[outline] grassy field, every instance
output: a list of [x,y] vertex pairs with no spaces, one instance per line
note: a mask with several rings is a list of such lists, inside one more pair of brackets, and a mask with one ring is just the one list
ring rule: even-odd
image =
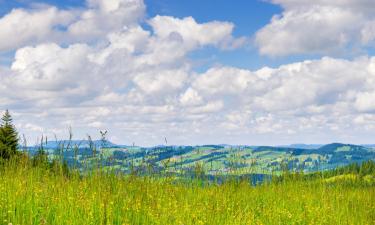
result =
[[0,178],[0,224],[134,224],[269,224],[375,224],[375,187],[356,179],[339,179],[335,181],[324,179],[305,181],[294,179],[282,182],[265,184],[254,187],[245,182],[228,182],[220,185],[216,184],[204,185],[200,180],[191,180],[187,182],[176,181],[173,177],[158,178],[115,175],[107,172],[103,173],[99,171],[83,176],[74,173],[67,176],[57,170],[48,169],[38,166],[34,167],[27,163],[13,163],[1,167]]

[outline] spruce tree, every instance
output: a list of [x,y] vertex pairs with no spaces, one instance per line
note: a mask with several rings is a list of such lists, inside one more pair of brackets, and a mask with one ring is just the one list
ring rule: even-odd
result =
[[1,117],[0,132],[0,158],[9,159],[9,158],[17,153],[18,143],[18,134],[16,130],[14,125],[12,123],[12,118],[8,110],[6,110],[2,118]]

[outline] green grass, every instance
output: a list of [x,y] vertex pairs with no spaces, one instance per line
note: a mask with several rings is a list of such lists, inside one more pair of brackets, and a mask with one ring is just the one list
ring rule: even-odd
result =
[[261,185],[254,187],[245,182],[228,182],[221,185],[213,184],[203,186],[201,181],[178,182],[172,177],[159,178],[118,175],[108,172],[92,172],[84,176],[73,173],[68,177],[58,172],[38,166],[33,168],[27,161],[10,164],[0,167],[0,224],[86,224],[200,224],[357,224],[375,224],[375,187],[368,184],[360,179],[339,179],[335,181],[324,179],[314,179],[310,181],[303,181],[298,179]]

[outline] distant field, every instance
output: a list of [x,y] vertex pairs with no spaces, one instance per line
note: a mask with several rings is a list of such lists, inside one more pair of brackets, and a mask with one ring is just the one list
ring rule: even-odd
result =
[[31,166],[28,162],[2,166],[0,170],[0,214],[1,224],[94,224],[210,224],[330,224],[375,224],[375,189],[373,176],[361,177],[357,175],[348,175],[307,180],[292,178],[276,183],[267,183],[253,187],[248,182],[230,181],[220,185],[201,180],[179,180],[175,177],[145,177],[131,176],[98,171],[89,173],[84,176],[74,173],[64,176],[61,167],[56,170],[47,169],[41,166]]

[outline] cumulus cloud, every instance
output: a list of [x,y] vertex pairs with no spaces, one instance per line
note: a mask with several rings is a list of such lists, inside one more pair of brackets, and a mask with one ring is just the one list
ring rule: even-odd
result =
[[75,39],[82,40],[91,40],[96,38],[105,36],[109,32],[120,30],[126,26],[130,26],[138,23],[144,17],[145,6],[142,0],[88,0],[88,9],[81,12],[79,19],[67,27],[68,34],[72,35]]
[[134,79],[134,83],[144,92],[148,94],[153,94],[163,92],[174,92],[182,88],[187,77],[187,73],[184,71],[172,70],[168,70],[170,71],[166,71],[154,73],[141,73],[137,75]]
[[[196,91],[189,87],[193,76],[193,71],[187,56],[190,52],[209,45],[224,48],[241,44],[241,39],[237,39],[232,36],[234,24],[216,21],[200,24],[190,17],[181,19],[167,16],[157,16],[146,22],[151,25],[152,31],[145,30],[140,23],[144,16],[145,4],[139,0],[88,0],[86,8],[62,10],[52,6],[43,6],[30,9],[15,9],[0,19],[0,23],[7,24],[0,27],[0,37],[15,42],[2,42],[1,50],[15,50],[15,55],[10,67],[1,67],[0,86],[1,108],[14,110],[21,132],[32,133],[37,130],[45,132],[62,134],[64,128],[72,125],[82,132],[109,126],[118,132],[128,130],[127,126],[135,127],[131,134],[139,135],[142,131],[153,135],[152,131],[167,123],[176,123],[183,124],[203,118],[205,114],[211,114],[219,111],[225,106],[221,100],[212,101],[203,99]],[[28,121],[40,121],[41,130]],[[182,128],[173,124],[175,130]],[[174,130],[166,128],[165,133]],[[14,39],[8,38],[15,35]]]
[[[206,72],[197,76],[193,81],[191,85],[206,99],[219,98],[226,98],[240,105],[251,104],[254,109],[272,112],[294,109],[297,107],[304,107],[313,104],[324,104],[337,101],[340,91],[352,88],[355,89],[354,84],[358,83],[363,86],[366,81],[364,78],[357,82],[357,77],[352,76],[352,72],[347,70],[355,64],[344,60],[336,60],[332,58],[324,58],[317,61],[308,61],[297,63],[284,65],[276,69],[268,68],[263,68],[257,71],[252,71],[230,67],[219,67],[211,68]],[[335,86],[331,85],[330,80],[338,80]],[[358,70],[361,65],[352,69],[358,74]],[[365,71],[362,76],[367,76]]]
[[231,129],[251,130],[257,133],[281,133],[288,135],[310,131],[316,132],[321,131],[339,131],[344,129],[348,126],[355,126],[354,120],[360,115],[374,112],[374,96],[373,91],[375,74],[374,65],[374,58],[362,57],[352,61],[348,60],[325,57],[321,59],[284,65],[277,68],[263,68],[257,71],[251,71],[225,67],[214,68],[198,76],[190,85],[200,92],[195,94],[211,100],[226,99],[222,112],[221,123],[224,128]]
[[120,31],[127,26],[131,26],[138,23],[144,17],[145,6],[142,0],[88,0],[86,9],[78,9],[62,10],[53,6],[45,5],[36,5],[36,7],[29,9],[15,9],[0,18],[0,51],[8,51],[29,45],[33,45],[46,42],[52,42],[67,44],[81,42],[97,41],[106,36],[108,32]]
[[73,21],[76,16],[74,12],[59,10],[55,7],[44,7],[29,10],[21,9],[15,9],[1,18],[0,19],[0,52],[12,50],[26,45],[45,41],[48,39],[53,38],[57,39],[61,32],[59,30],[59,26],[66,26]]
[[167,16],[156,16],[149,21],[149,23],[152,27],[156,35],[161,38],[168,38],[181,39],[188,49],[194,48],[206,45],[212,45],[224,48],[233,45],[237,47],[241,45],[245,41],[242,39],[235,40],[232,35],[232,32],[234,28],[234,24],[227,22],[223,22],[215,21],[202,24],[198,24],[192,17],[187,17],[183,19],[180,19]]
[[186,106],[193,105],[191,106],[199,105],[203,103],[203,99],[202,98],[197,91],[192,88],[188,88],[180,97],[180,101],[182,105]]
[[231,93],[236,94],[240,93],[250,86],[249,84],[255,80],[257,76],[253,76],[250,71],[235,68],[227,67],[220,68],[213,68],[209,69],[206,73],[202,74],[194,81],[193,85],[196,89],[206,93],[213,94],[229,94]]
[[[175,144],[188,144],[218,142],[257,143],[261,140],[271,141],[260,137],[283,137],[282,141],[319,141],[329,137],[345,137],[339,132],[351,126],[350,132],[361,130],[365,120],[374,125],[364,127],[370,131],[375,129],[374,111],[375,57],[361,57],[351,60],[327,57],[282,65],[274,68],[265,67],[257,70],[248,70],[224,65],[211,67],[202,72],[197,72],[190,60],[189,54],[207,46],[224,49],[242,45],[244,40],[233,36],[234,23],[216,21],[199,23],[191,17],[183,18],[158,16],[143,21],[151,26],[147,30],[140,21],[144,18],[145,4],[139,0],[89,0],[86,8],[62,10],[49,6],[33,9],[17,9],[0,19],[0,23],[19,13],[25,16],[13,20],[25,27],[24,37],[20,36],[0,47],[4,50],[14,49],[15,55],[10,66],[0,66],[0,109],[10,108],[21,132],[32,135],[39,132],[62,135],[67,127],[72,126],[78,136],[83,137],[88,133],[95,133],[99,129],[107,129],[124,143],[159,144],[162,138],[171,136]],[[309,33],[320,34],[315,43],[303,43],[307,40],[302,33],[289,40],[277,39],[279,48],[270,48],[274,55],[285,54],[282,43],[292,40],[297,43],[287,50],[296,52],[315,51],[321,40],[326,39],[333,47],[325,51],[337,51],[354,41],[351,33],[358,30],[348,25],[354,20],[361,21],[368,16],[368,12],[357,15],[352,14],[350,9],[345,9],[351,1],[342,1],[332,4],[322,0],[317,7],[308,8],[309,1],[275,1],[286,9],[283,16],[273,18],[275,19],[257,35],[269,35],[267,29],[272,26],[273,38],[291,35],[289,28],[304,25],[296,20],[292,23],[285,18],[299,18],[303,21],[317,22],[314,29],[324,26],[322,31],[313,30]],[[26,21],[44,14],[51,14],[38,29],[45,32],[34,33]],[[362,42],[372,43],[372,23],[366,20],[366,30],[357,33]],[[8,38],[12,31],[0,26],[0,38]],[[325,25],[330,23],[338,25],[338,29],[330,31]],[[281,24],[286,33],[276,33]],[[338,39],[336,32],[344,34]],[[323,21],[329,17],[330,21]]]
[[[97,86],[99,77],[92,76],[92,72],[94,68],[90,66],[91,62],[86,59],[91,50],[86,44],[78,44],[72,45],[67,48],[63,48],[55,44],[42,44],[35,47],[27,47],[20,49],[16,52],[14,61],[11,66],[11,75],[1,77],[2,82],[5,83],[8,90],[8,95],[12,95],[15,100],[22,102],[23,107],[30,107],[30,105],[35,105],[41,107],[48,107],[68,105],[89,98]],[[11,90],[22,90],[22,92],[15,92]]]
[[[371,115],[374,111],[373,91],[375,83],[375,57],[364,57],[353,60],[336,59],[328,57],[316,60],[288,64],[275,68],[264,68],[253,71],[229,67],[213,67],[202,73],[195,73],[188,67],[174,67],[167,62],[154,66],[142,61],[142,55],[132,54],[127,45],[109,45],[100,49],[83,44],[77,44],[64,48],[54,44],[44,44],[34,47],[28,47],[18,50],[11,68],[4,68],[0,90],[2,98],[1,107],[10,107],[19,112],[21,129],[30,132],[41,129],[28,125],[28,118],[32,121],[44,118],[57,123],[53,127],[48,123],[40,125],[46,131],[62,133],[62,128],[71,125],[83,129],[104,129],[104,125],[113,128],[117,136],[125,133],[140,142],[142,135],[153,135],[153,130],[159,130],[161,135],[177,135],[189,139],[198,137],[202,132],[216,136],[227,135],[226,131],[231,130],[229,135],[263,135],[276,134],[289,136],[309,132],[338,132],[350,125],[359,129],[364,119],[372,119]],[[96,61],[94,56],[105,54],[107,59]],[[153,42],[154,37],[148,33],[147,40]],[[128,61],[124,70],[122,58]],[[186,137],[185,132],[194,131]],[[133,66],[143,62],[141,67]],[[23,90],[17,93],[9,90]],[[179,142],[185,142],[182,137]],[[148,54],[146,48],[144,54]]]
[[357,94],[355,104],[356,109],[357,109],[362,112],[374,112],[375,110],[375,93],[373,92],[362,92]]
[[256,44],[261,54],[271,56],[281,56],[297,54],[308,54],[337,55],[344,52],[357,52],[364,49],[364,47],[374,45],[374,31],[375,12],[372,1],[368,0],[355,1],[353,0],[329,1],[314,1],[273,0],[273,3],[281,5],[284,9],[281,15],[275,15],[270,22],[256,33]]
[[[375,59],[366,57],[356,59],[352,61],[326,57],[319,60],[307,61],[284,65],[277,68],[264,68],[256,71],[252,71],[229,67],[214,67],[203,73],[197,74],[188,69],[179,71],[171,69],[151,67],[155,73],[149,73],[135,69],[125,74],[120,74],[113,71],[104,74],[98,73],[102,67],[108,65],[90,60],[94,50],[84,45],[71,46],[65,49],[52,44],[48,49],[55,49],[51,55],[59,55],[59,58],[40,58],[36,57],[46,46],[19,50],[9,76],[1,78],[8,82],[13,81],[13,86],[1,87],[5,92],[8,87],[23,89],[21,93],[6,96],[7,101],[2,102],[2,107],[11,106],[15,107],[16,102],[30,100],[30,105],[22,104],[18,110],[25,113],[32,103],[42,109],[30,114],[26,118],[48,118],[58,122],[60,128],[72,123],[77,127],[97,129],[109,126],[119,134],[126,133],[139,142],[142,135],[153,135],[152,131],[159,129],[161,135],[179,134],[187,139],[203,133],[215,135],[227,135],[226,130],[232,130],[231,136],[238,131],[237,135],[250,135],[275,134],[291,136],[302,133],[315,132],[338,132],[350,125],[359,129],[364,119],[371,119],[370,114],[374,112],[373,89],[375,82]],[[84,60],[89,66],[81,73],[91,73],[85,76],[75,76],[75,63],[79,64]],[[116,85],[106,80],[107,75],[124,82]],[[70,51],[75,51],[76,58],[64,59],[63,55]],[[20,126],[26,130],[36,129],[30,126]],[[71,65],[72,71],[64,69],[64,65]],[[188,137],[182,133],[194,130]],[[73,91],[79,87],[83,92]],[[17,99],[12,103],[11,98]],[[211,129],[217,127],[216,132]]]

